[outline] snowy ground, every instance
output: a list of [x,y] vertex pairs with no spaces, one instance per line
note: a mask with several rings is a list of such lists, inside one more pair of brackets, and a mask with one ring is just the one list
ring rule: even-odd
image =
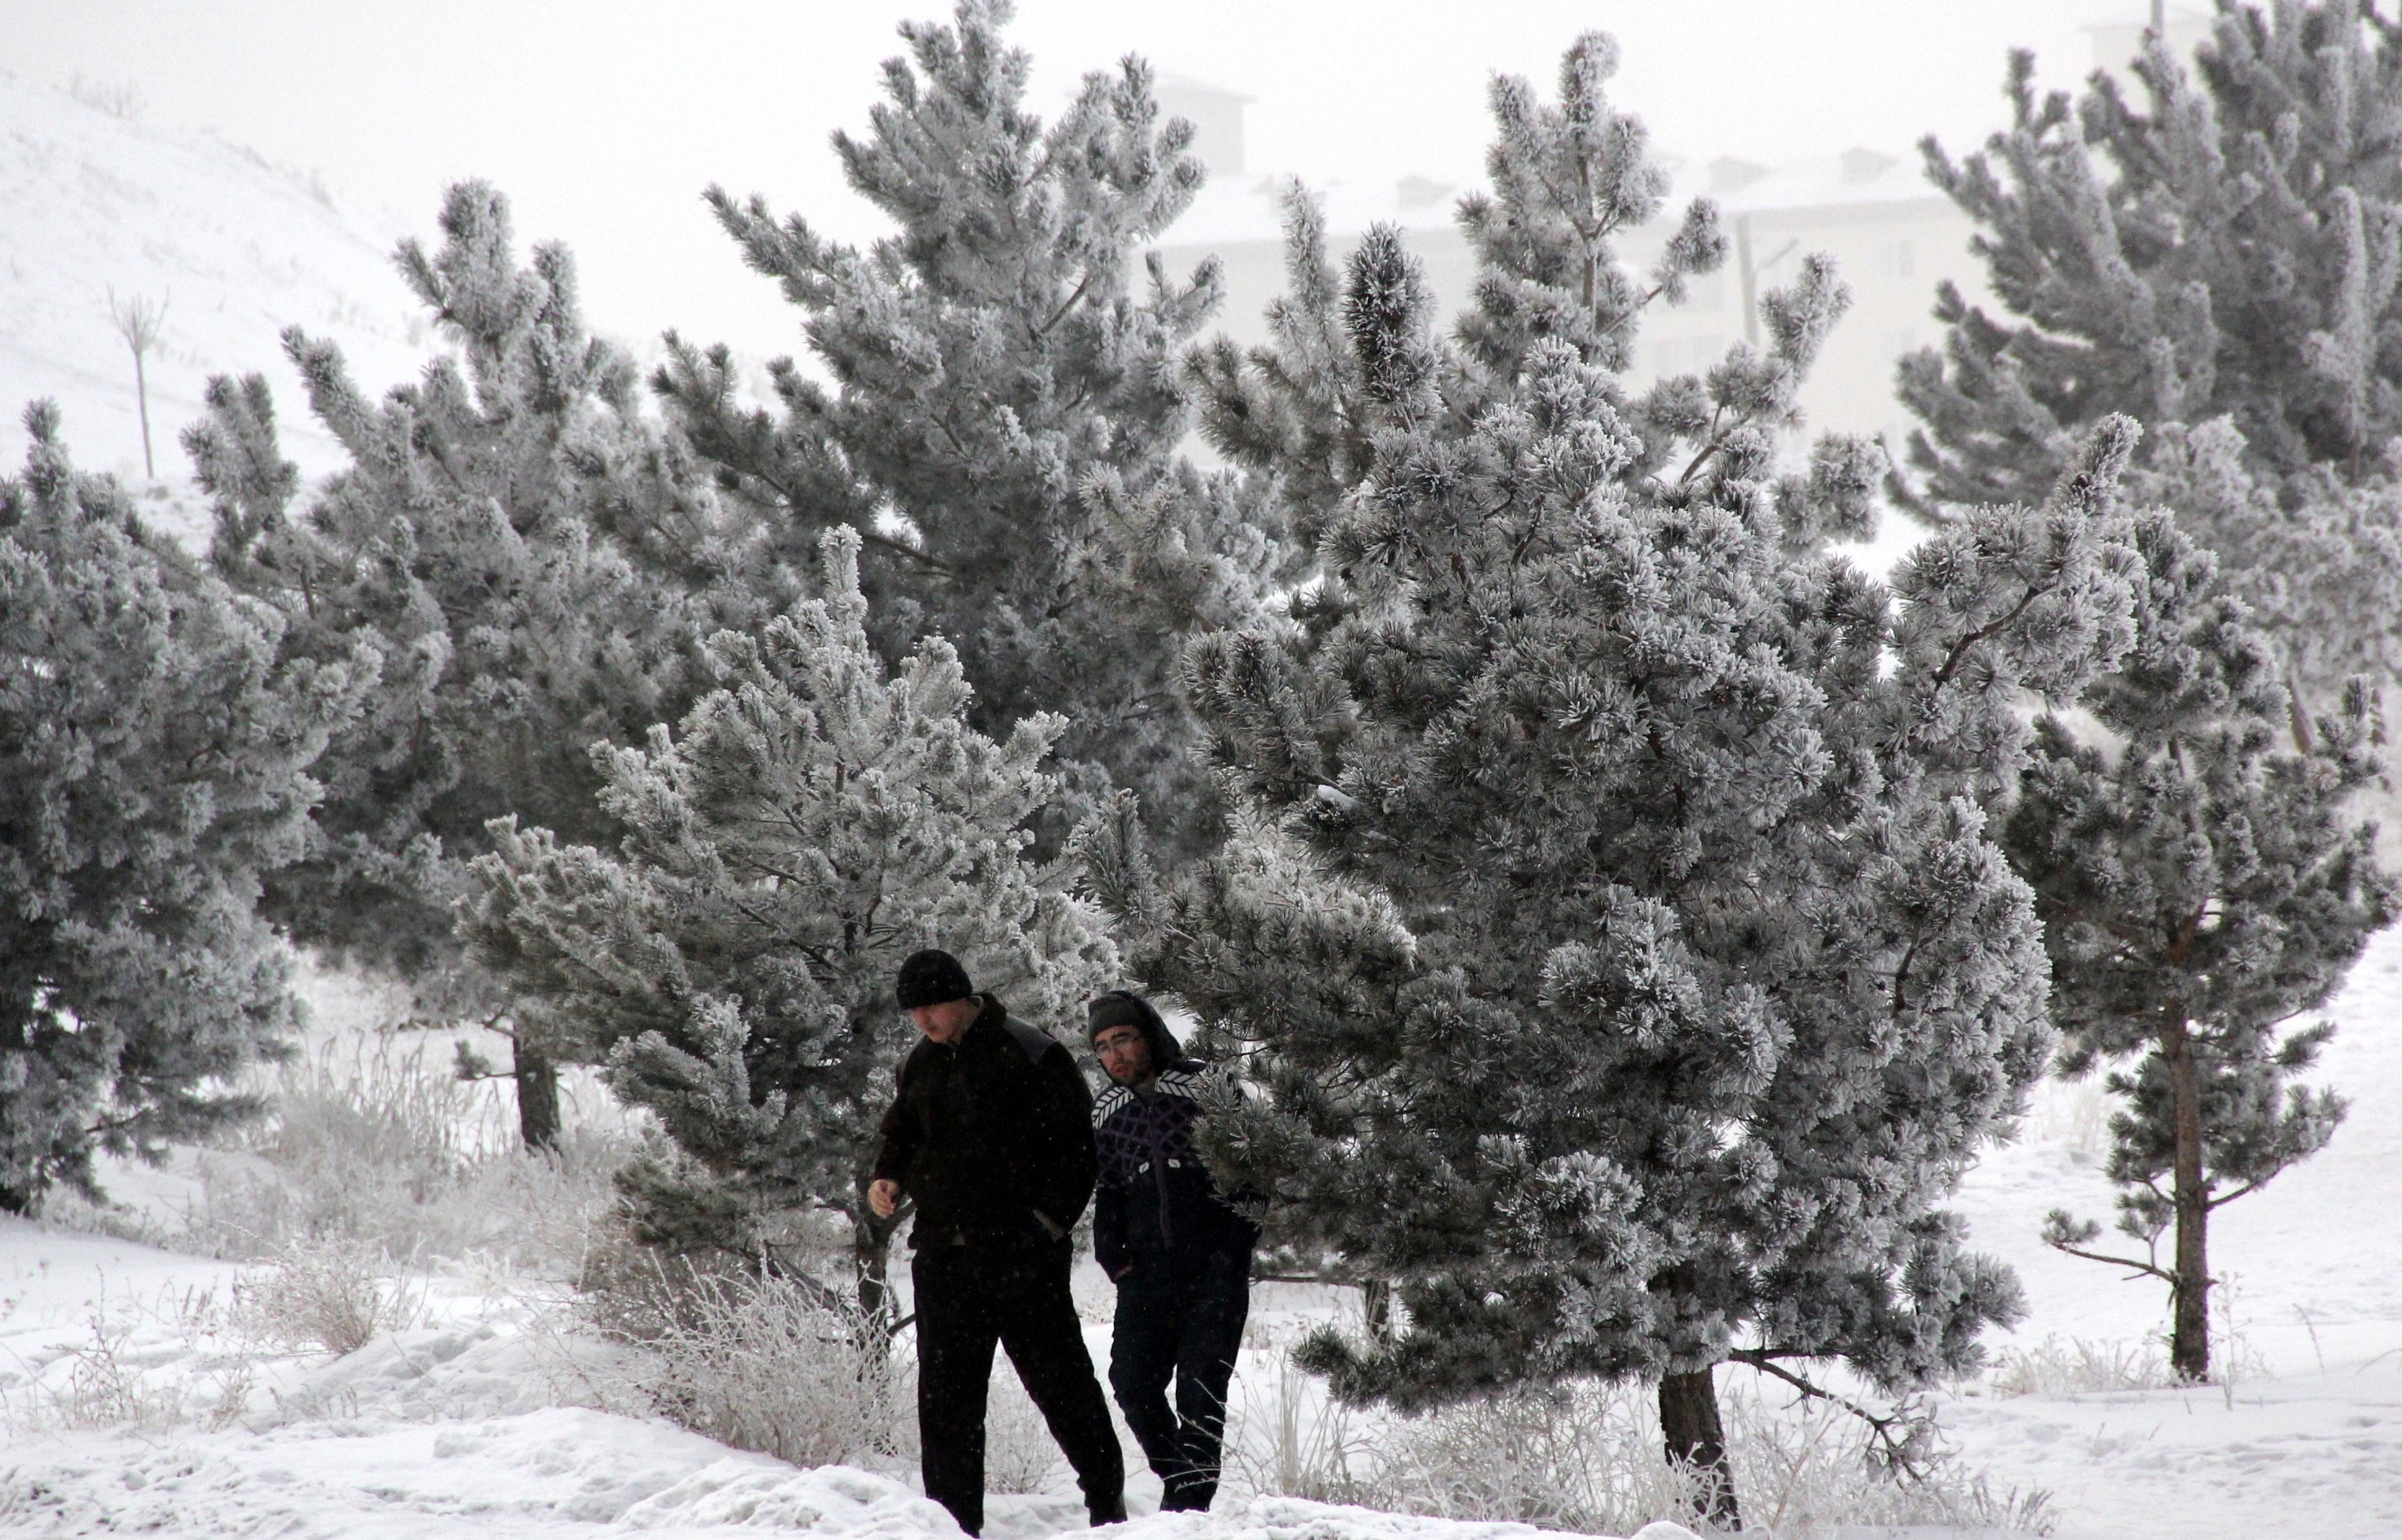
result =
[[[120,1241],[0,1219],[0,1387],[12,1416],[0,1459],[0,1533],[435,1537],[472,1533],[485,1540],[520,1540],[636,1531],[671,1536],[794,1529],[831,1540],[943,1540],[959,1533],[946,1514],[893,1477],[838,1467],[803,1470],[666,1425],[576,1404],[586,1392],[574,1346],[550,1339],[518,1296],[480,1294],[456,1276],[424,1282],[423,1326],[384,1337],[340,1360],[260,1352],[226,1323],[239,1269]],[[1538,1533],[1525,1526],[1407,1519],[1278,1498],[1223,1504],[1211,1519],[1155,1515],[1156,1483],[1136,1482],[1138,1521],[1111,1540],[1498,1540]],[[1072,1492],[990,1498],[987,1533],[994,1540],[1036,1540],[1082,1529],[1082,1506]],[[139,1432],[73,1426],[116,1412],[157,1423]],[[1664,1523],[1646,1531],[1646,1540],[1684,1540],[1687,1532]]]
[[[2002,1478],[2052,1490],[2064,1536],[2402,1536],[2402,932],[2376,937],[2330,1013],[2341,1024],[2318,1077],[2352,1099],[2352,1112],[2327,1151],[2213,1217],[2213,1270],[2224,1281],[2217,1324],[2236,1367],[2232,1385],[2202,1390],[1955,1398],[1944,1415],[1974,1459]],[[1980,1247],[2010,1259],[2025,1285],[2032,1318],[1996,1346],[2039,1347],[2046,1338],[2134,1345],[2162,1326],[2166,1305],[2161,1286],[2044,1249],[2034,1241],[2045,1212],[2057,1205],[2107,1222],[2112,1218],[2098,1096],[2075,1087],[2049,1086],[2024,1142],[1991,1153],[1970,1177],[1961,1201]]]
[[[490,1540],[638,1530],[674,1534],[795,1527],[828,1536],[933,1537],[955,1533],[946,1519],[892,1477],[836,1469],[804,1471],[593,1405],[573,1344],[545,1326],[540,1288],[456,1267],[417,1280],[419,1325],[338,1360],[245,1343],[228,1308],[240,1269],[142,1244],[0,1222],[0,1391],[11,1414],[0,1465],[0,1533],[433,1536],[473,1529]],[[2023,1395],[2002,1374],[1947,1395],[1942,1418],[1955,1445],[1999,1487],[2046,1488],[2064,1540],[2307,1535],[2319,1540],[2402,1534],[2402,932],[2378,939],[2334,1011],[2342,1025],[2325,1075],[2354,1100],[2352,1117],[2326,1155],[2219,1215],[2214,1255],[2229,1284],[2219,1317],[2236,1371],[2231,1384],[2197,1390],[2068,1389],[2093,1377],[2064,1366],[2077,1355],[2158,1367],[2159,1287],[2042,1250],[2034,1235],[2050,1206],[2106,1217],[2098,1099],[2076,1087],[2047,1087],[2023,1142],[1990,1155],[1962,1195],[1980,1245],[2011,1259],[2026,1285],[2032,1317],[1995,1346],[2022,1354]],[[1266,1498],[1223,1504],[1213,1519],[1147,1519],[1124,1535],[1132,1540],[1473,1540],[1501,1528],[1407,1520]],[[994,1499],[994,1540],[1033,1540],[1079,1526],[1072,1492]],[[1265,1338],[1331,1307],[1334,1292],[1282,1290],[1262,1303]],[[1257,1404],[1269,1356],[1247,1357],[1248,1396]],[[1137,1483],[1138,1512],[1156,1489]]]

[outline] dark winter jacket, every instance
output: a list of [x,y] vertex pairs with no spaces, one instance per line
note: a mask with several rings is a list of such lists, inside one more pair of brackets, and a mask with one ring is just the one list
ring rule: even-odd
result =
[[1068,1049],[1044,1032],[1011,1019],[999,1000],[987,994],[982,1011],[955,1044],[920,1039],[900,1066],[897,1097],[881,1122],[882,1142],[873,1176],[896,1181],[916,1205],[913,1245],[1012,1244],[1065,1238],[1092,1195],[1095,1177],[1090,1091]]
[[1258,1228],[1229,1205],[1194,1150],[1191,1134],[1203,1111],[1199,1097],[1214,1069],[1179,1055],[1170,1038],[1167,1052],[1153,1059],[1167,1066],[1151,1091],[1139,1092],[1112,1084],[1093,1105],[1094,1137],[1099,1166],[1095,1209],[1094,1237],[1096,1258],[1112,1279],[1128,1270],[1190,1272],[1217,1257],[1248,1255],[1259,1237]]

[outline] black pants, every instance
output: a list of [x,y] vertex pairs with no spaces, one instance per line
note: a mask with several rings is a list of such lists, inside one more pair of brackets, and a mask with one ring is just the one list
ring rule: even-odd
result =
[[[1119,1282],[1110,1378],[1116,1399],[1153,1469],[1164,1480],[1163,1510],[1208,1510],[1219,1484],[1226,1399],[1248,1313],[1250,1258],[1246,1254],[1213,1257],[1186,1269],[1162,1264],[1138,1268]],[[1172,1379],[1176,1395],[1172,1409],[1166,1394]]]
[[1065,1241],[1055,1244],[930,1245],[913,1258],[922,1471],[925,1493],[949,1510],[964,1532],[978,1535],[983,1522],[987,1397],[996,1341],[1004,1348],[1027,1390],[1076,1473],[1087,1504],[1097,1518],[1122,1510],[1124,1459],[1086,1348],[1070,1290],[1070,1248]]

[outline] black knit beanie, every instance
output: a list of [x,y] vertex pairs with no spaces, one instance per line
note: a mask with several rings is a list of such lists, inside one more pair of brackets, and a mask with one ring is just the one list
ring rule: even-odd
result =
[[1093,999],[1088,1006],[1087,1039],[1095,1038],[1112,1026],[1134,1026],[1143,1037],[1151,1050],[1154,1068],[1164,1069],[1182,1057],[1181,1048],[1155,1009],[1141,996],[1128,989],[1111,990]]
[[904,1011],[966,998],[975,992],[964,967],[949,953],[937,949],[925,949],[910,955],[901,966],[896,985],[897,1003]]

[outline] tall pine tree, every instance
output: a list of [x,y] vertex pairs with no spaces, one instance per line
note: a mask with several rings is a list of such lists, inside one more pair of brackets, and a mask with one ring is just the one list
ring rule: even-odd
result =
[[1065,723],[1038,713],[997,743],[968,725],[971,692],[955,651],[935,637],[890,672],[870,646],[853,530],[825,534],[823,592],[753,635],[722,632],[709,643],[717,685],[674,730],[656,729],[646,747],[596,750],[608,814],[626,832],[614,853],[504,823],[493,851],[475,862],[476,895],[462,926],[477,956],[607,1073],[622,1100],[652,1110],[699,1175],[651,1161],[627,1174],[638,1233],[657,1244],[754,1254],[808,1211],[840,1215],[851,1234],[857,1303],[869,1320],[891,1326],[885,1253],[900,1219],[878,1219],[866,1203],[877,1118],[912,1031],[893,1002],[892,981],[901,958],[922,946],[944,945],[1026,1020],[1067,1019],[1114,979],[1115,951],[1084,908],[1025,860],[1029,824],[1059,790],[1042,765]]
[[22,477],[0,481],[0,1212],[23,1213],[61,1181],[90,1191],[95,1153],[150,1157],[256,1109],[256,1099],[233,1088],[245,1065],[281,1051],[297,1022],[286,952],[255,908],[261,879],[303,854],[316,787],[307,769],[355,711],[379,659],[364,647],[324,661],[279,656],[280,618],[270,608],[239,598],[164,537],[144,528],[114,482],[77,475],[59,437],[56,409],[41,402],[25,415],[33,444]]
[[[1656,1379],[1669,1453],[1708,1481],[1711,1516],[1733,1519],[1713,1370],[1730,1360],[1810,1384],[1798,1361],[1834,1358],[1895,1392],[1974,1362],[1980,1328],[2016,1314],[2016,1285],[1940,1206],[1979,1146],[1997,1135],[2050,1053],[2041,942],[2029,895],[1986,833],[1981,801],[2006,792],[2026,753],[2019,692],[2073,690],[2125,643],[2130,562],[2105,510],[2133,430],[2111,421],[2041,506],[1984,509],[1903,564],[1890,592],[1825,549],[1871,523],[1874,462],[1856,441],[1822,440],[1805,470],[1776,474],[1774,438],[1844,296],[1823,261],[1762,306],[1771,346],[1631,397],[1617,379],[1645,307],[1722,254],[1710,209],[1690,211],[1659,269],[1639,283],[1619,267],[1611,238],[1656,211],[1664,180],[1603,90],[1615,50],[1594,35],[1567,54],[1556,105],[1498,82],[1492,196],[1462,206],[1484,268],[1454,343],[1434,337],[1423,279],[1392,231],[1284,302],[1283,338],[1340,338],[1343,357],[1201,355],[1221,442],[1318,505],[1292,510],[1326,570],[1280,625],[1214,636],[1194,654],[1190,687],[1242,812],[1229,847],[1180,882],[1152,873],[1126,809],[1085,828],[1080,848],[1141,976],[1193,1006],[1218,1051],[1246,1059],[1268,1094],[1212,1121],[1212,1161],[1364,1274],[1395,1279],[1407,1322],[1388,1341],[1318,1337],[1305,1355],[1345,1395],[1414,1407],[1567,1376]],[[1336,391],[1356,404],[1357,447],[1320,431]],[[1293,233],[1296,271],[1318,265],[1305,210]],[[1323,467],[1363,454],[1356,488]]]
[[2099,72],[2078,99],[2036,90],[2032,55],[2014,54],[2007,80],[2013,122],[1981,152],[1956,163],[1931,139],[1925,144],[1931,178],[1979,227],[1974,241],[1999,309],[1974,306],[1947,282],[1935,307],[1947,340],[1901,363],[1898,393],[1920,420],[1910,447],[1921,512],[2041,496],[2089,426],[2112,412],[2179,431],[2150,435],[2147,459],[2181,448],[2186,429],[2233,446],[2247,488],[2171,502],[2279,646],[2298,712],[2332,703],[2353,672],[2387,677],[2402,642],[2402,488],[2395,485],[2395,435],[2402,426],[2402,30],[2358,0],[2295,0],[2265,7],[2222,0],[2213,32],[2188,64],[2153,37],[2133,67],[2138,96]]
[[[455,351],[373,405],[350,378],[337,347],[294,329],[284,337],[318,419],[341,443],[351,462],[296,508],[298,479],[275,445],[272,404],[261,379],[212,381],[209,417],[185,438],[218,511],[212,561],[230,581],[284,611],[286,653],[298,659],[337,655],[366,639],[387,661],[369,711],[320,768],[327,788],[312,851],[269,882],[268,911],[300,941],[389,969],[409,983],[429,1013],[497,1016],[509,1003],[462,958],[451,914],[490,819],[514,814],[582,840],[604,837],[589,744],[630,741],[683,708],[696,687],[700,639],[718,625],[751,621],[778,591],[775,543],[722,511],[672,437],[641,415],[638,373],[623,351],[584,330],[571,254],[545,244],[518,266],[505,200],[487,185],[461,183],[445,199],[438,250],[404,242],[398,263]],[[526,1142],[545,1146],[559,1131],[552,1042],[521,1031],[515,1067]]]
[[903,25],[912,57],[885,65],[886,95],[864,135],[834,137],[850,185],[897,227],[863,253],[828,241],[808,223],[711,188],[709,200],[748,260],[801,309],[817,374],[785,359],[771,364],[780,414],[739,404],[729,353],[677,344],[656,382],[729,489],[805,531],[843,522],[861,532],[872,624],[885,656],[898,661],[928,632],[949,638],[975,691],[974,722],[993,735],[1046,709],[1070,719],[1058,750],[1071,804],[1090,807],[1113,784],[1139,789],[1180,849],[1202,844],[1210,799],[1175,671],[1185,637],[1246,620],[1281,555],[1264,510],[1239,477],[1202,474],[1177,453],[1191,422],[1175,364],[1220,295],[1214,260],[1182,282],[1137,254],[1185,209],[1204,177],[1186,121],[1159,122],[1149,67],[1130,57],[1114,76],[1089,75],[1063,116],[1048,127],[1024,108],[1028,56],[1004,42],[1008,0],[960,0],[954,25]]
[[[2168,1284],[2172,1297],[2171,1362],[2179,1378],[2197,1382],[2209,1374],[2209,1216],[2326,1146],[2344,1110],[2337,1095],[2291,1084],[2334,1031],[2330,1022],[2285,1030],[2332,996],[2369,934],[2395,915],[2395,882],[2375,863],[2371,828],[2342,818],[2344,798],[2377,772],[2367,688],[2349,691],[2343,710],[2321,721],[2309,752],[2277,752],[2288,710],[2271,653],[2237,602],[2216,591],[2212,560],[2162,512],[2140,520],[2135,540],[2144,558],[2134,647],[2078,700],[2101,732],[2081,736],[2059,714],[2039,722],[2034,759],[2005,830],[2005,846],[2035,888],[2053,972],[2052,1015],[2064,1038],[2061,1067],[2074,1075],[2109,1065],[2108,1088],[2125,1099],[2112,1121],[2111,1178],[2121,1187],[2119,1229],[2147,1246],[2141,1258],[2092,1252],[2099,1225],[2054,1211],[2045,1239],[2069,1254],[2117,1263]],[[2163,1264],[2158,1243],[2173,1231],[2172,1258]]]
[[1900,393],[1924,423],[1912,450],[1933,498],[1964,506],[2041,495],[2086,425],[2114,411],[2147,423],[2230,418],[2262,467],[2279,477],[2329,465],[2348,474],[2374,474],[2402,421],[2402,355],[2395,347],[2402,187],[2402,33],[2358,0],[2291,0],[2267,8],[2221,0],[2216,26],[2188,66],[2152,37],[2133,67],[2145,97],[2139,105],[2111,75],[2097,72],[2079,99],[2036,91],[2031,53],[2013,54],[2007,81],[2013,125],[1957,164],[1931,138],[1924,146],[1932,178],[1981,228],[1975,243],[2004,314],[1971,306],[1948,283],[1938,300],[1947,343],[1904,362]]

